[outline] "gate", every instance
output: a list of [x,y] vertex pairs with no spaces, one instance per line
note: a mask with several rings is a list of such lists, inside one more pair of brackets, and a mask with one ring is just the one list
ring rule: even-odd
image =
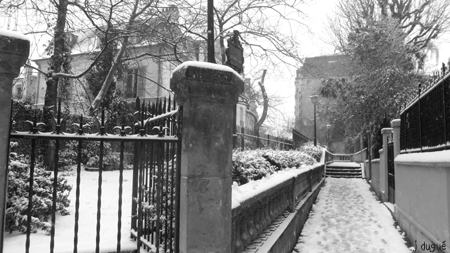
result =
[[395,202],[395,176],[394,157],[394,147],[393,142],[389,142],[388,144],[388,148],[387,152],[388,152],[387,158],[388,176],[388,201],[394,204]]
[[[24,193],[27,207],[23,218],[26,241],[23,252],[34,252],[29,243],[33,240],[33,225],[35,220],[33,206],[37,204],[35,197],[40,194],[34,190],[35,181],[38,162],[38,147],[44,142],[53,142],[55,147],[54,158],[55,163],[53,171],[48,174],[52,177],[51,210],[49,228],[50,242],[46,251],[53,252],[58,251],[55,247],[58,223],[56,217],[59,196],[57,190],[59,179],[60,152],[69,142],[76,143],[73,160],[75,168],[76,183],[73,187],[76,192],[74,221],[73,226],[73,249],[66,248],[68,252],[78,252],[80,244],[79,238],[82,228],[79,224],[80,209],[86,200],[80,201],[82,158],[87,145],[94,142],[98,147],[97,168],[98,172],[97,191],[95,242],[90,250],[100,253],[100,241],[107,240],[110,246],[115,239],[116,245],[114,250],[120,252],[126,249],[122,246],[123,232],[123,214],[125,209],[131,208],[130,236],[135,242],[134,250],[142,249],[154,252],[178,252],[179,210],[179,202],[181,122],[180,110],[171,99],[159,99],[154,103],[141,103],[137,98],[134,117],[136,123],[132,126],[125,126],[125,117],[131,115],[118,115],[122,122],[118,125],[110,121],[112,113],[108,113],[103,109],[96,125],[88,123],[81,115],[73,125],[64,124],[61,114],[61,100],[58,104],[54,132],[42,132],[39,127],[43,125],[38,119],[41,113],[35,109],[33,120],[28,121],[31,130],[19,129],[13,125],[10,137],[11,141],[20,140],[21,145],[28,145],[30,159],[27,173],[29,173],[28,192]],[[111,210],[117,217],[115,225],[102,223],[102,214],[108,207],[103,207],[102,190],[106,184],[117,184],[117,210]],[[113,147],[120,158],[116,161],[119,173],[117,182],[104,182],[103,178],[109,155],[104,152],[108,146]],[[132,184],[131,195],[124,195],[124,173],[127,155],[132,157],[130,167],[132,167]],[[102,238],[101,228],[117,230],[115,238],[106,238]],[[132,198],[131,207],[122,205],[125,198]],[[63,125],[67,127],[63,132]],[[73,131],[72,126],[78,128]]]

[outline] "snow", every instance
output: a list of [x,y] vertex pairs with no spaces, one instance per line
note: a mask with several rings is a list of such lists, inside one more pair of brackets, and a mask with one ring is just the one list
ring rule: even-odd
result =
[[232,188],[232,209],[236,208],[239,204],[260,194],[268,190],[305,172],[310,170],[318,164],[311,166],[303,165],[298,168],[290,168],[280,171],[276,172],[261,179],[255,181],[251,181],[246,184],[239,186],[234,181]]
[[23,40],[30,41],[30,39],[25,35],[24,34],[13,31],[0,29],[0,36],[9,37],[10,37]]
[[[97,196],[98,172],[90,172],[82,170],[81,174],[80,201],[80,211],[78,241],[78,253],[91,252],[95,251],[97,206]],[[119,171],[109,171],[102,174],[102,201],[101,224],[100,246],[101,252],[115,252],[117,243],[117,235]],[[70,195],[71,203],[69,209],[71,215],[62,216],[58,213],[56,217],[55,242],[55,252],[73,252],[75,210],[76,176],[72,175],[67,177],[68,181],[73,187]],[[123,190],[121,241],[122,249],[136,249],[136,242],[130,241],[131,215],[131,203],[132,171],[127,169],[124,173]],[[25,252],[25,247],[26,235],[16,232],[10,234],[6,232],[4,242],[4,252]],[[30,239],[31,243],[30,252],[49,252],[50,246],[50,235],[45,235],[44,231],[38,230],[36,234],[31,234]]]
[[360,164],[353,162],[333,162],[329,164],[326,166],[331,167],[335,167],[352,168],[359,168],[361,167]]
[[394,226],[394,221],[388,209],[375,198],[369,189],[369,185],[364,180],[355,179],[327,178],[324,186],[318,196],[316,204],[314,204],[309,217],[305,224],[296,246],[293,252],[313,252],[317,253],[324,252],[362,252],[409,253],[410,251],[405,244],[405,240],[399,232]]
[[185,62],[184,62],[175,68],[172,72],[173,73],[174,73],[184,68],[186,68],[189,66],[191,66],[199,68],[211,69],[216,70],[230,72],[234,73],[236,76],[243,80],[242,76],[239,74],[234,70],[228,66],[224,65],[216,64],[207,62],[193,61],[187,61]]
[[430,163],[435,164],[437,165],[442,164],[442,166],[446,166],[446,164],[450,163],[450,150],[443,150],[445,151],[441,151],[427,152],[421,153],[401,154],[395,158],[395,162],[402,163],[416,164],[419,163]]

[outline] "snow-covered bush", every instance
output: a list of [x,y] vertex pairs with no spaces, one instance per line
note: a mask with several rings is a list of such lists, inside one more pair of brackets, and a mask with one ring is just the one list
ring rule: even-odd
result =
[[241,151],[236,149],[233,153],[233,166],[232,173],[233,181],[238,183],[240,185],[245,184],[251,180],[257,180],[267,175],[273,174],[275,171],[287,168],[296,168],[305,165],[311,165],[317,162],[311,156],[302,152],[294,150],[286,151],[282,150],[262,149],[257,149],[255,150],[249,150]]
[[[6,223],[5,230],[12,232],[16,230],[26,234],[27,215],[28,211],[28,200],[30,173],[29,159],[23,155],[18,155],[12,152],[10,156],[10,160],[8,178],[8,196],[6,210]],[[51,226],[49,221],[51,217],[52,211],[53,177],[52,173],[37,165],[34,169],[33,194],[33,202],[31,226],[31,231],[34,232],[39,228],[44,230],[49,233]],[[66,208],[70,205],[70,201],[68,197],[72,188],[64,177],[58,175],[57,182],[57,193],[56,210],[63,215],[69,214]],[[12,143],[11,147],[17,146]]]
[[234,181],[241,185],[246,183],[250,180],[256,180],[261,178],[267,175],[267,174],[271,174],[275,171],[275,167],[268,162],[263,156],[264,152],[263,150],[258,149],[256,150],[249,150],[241,151],[235,150],[233,153],[233,165],[232,176]]
[[314,146],[313,142],[310,142],[306,143],[302,146],[299,149],[299,151],[307,154],[314,158],[316,161],[320,161],[320,160],[322,153],[322,148]]
[[317,161],[312,157],[305,153],[294,150],[284,151],[286,150],[268,150],[264,153],[263,157],[267,159],[271,164],[277,167],[277,170],[294,167],[299,167],[303,165],[313,165]]

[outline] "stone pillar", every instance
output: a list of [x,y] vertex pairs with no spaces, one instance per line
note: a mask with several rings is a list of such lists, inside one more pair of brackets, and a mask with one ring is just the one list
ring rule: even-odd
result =
[[401,122],[400,119],[395,119],[391,121],[391,126],[393,130],[393,134],[394,150],[394,158],[401,153],[400,152],[400,126]]
[[202,62],[185,62],[174,70],[170,83],[170,87],[175,93],[177,103],[183,107],[182,123],[180,215],[180,252],[186,253],[199,252],[231,252],[232,238],[231,199],[232,173],[232,153],[234,118],[234,108],[238,101],[238,95],[244,91],[244,81],[236,72],[226,66]]
[[[388,200],[388,138],[392,132],[392,128],[383,128],[381,131],[383,138],[382,136],[383,144],[383,151],[380,155],[380,194],[383,202]],[[382,155],[382,160],[381,158]]]
[[0,120],[0,202],[0,237],[0,252],[3,252],[3,242],[5,226],[5,213],[7,197],[7,185],[9,142],[11,107],[11,98],[13,83],[13,79],[19,75],[20,69],[28,59],[30,44],[29,40],[23,35],[13,32],[2,30],[0,30]]

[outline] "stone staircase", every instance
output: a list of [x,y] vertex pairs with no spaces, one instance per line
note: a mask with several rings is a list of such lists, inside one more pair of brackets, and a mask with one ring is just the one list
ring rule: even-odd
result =
[[329,163],[326,167],[326,176],[328,177],[343,178],[362,178],[362,173],[360,164],[352,162],[343,162],[339,161],[341,162],[335,162]]

